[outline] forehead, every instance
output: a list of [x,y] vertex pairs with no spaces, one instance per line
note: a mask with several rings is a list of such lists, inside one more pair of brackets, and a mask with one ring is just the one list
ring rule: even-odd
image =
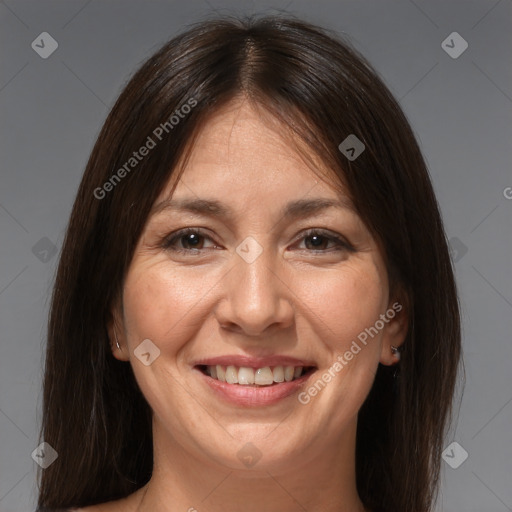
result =
[[[276,118],[262,108],[256,108],[245,98],[237,98],[219,109],[206,121],[199,131],[172,198],[196,196],[201,198],[205,196],[221,198],[233,205],[245,206],[281,203],[311,195],[331,199],[341,199],[347,206],[351,204],[347,195],[340,193],[341,185],[336,177],[304,143]],[[158,199],[168,198],[173,179]]]

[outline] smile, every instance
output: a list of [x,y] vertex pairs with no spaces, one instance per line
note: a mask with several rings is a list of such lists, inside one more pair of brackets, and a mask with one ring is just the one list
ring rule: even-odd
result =
[[285,366],[281,365],[272,367],[268,366],[257,368],[243,366],[227,365],[221,365],[200,365],[198,368],[206,375],[218,381],[246,386],[270,386],[285,382],[291,382],[301,377],[310,371],[313,367],[294,366],[288,365]]
[[276,354],[256,357],[243,354],[226,354],[217,356],[209,356],[192,362],[192,367],[207,390],[222,401],[238,406],[247,407],[261,407],[277,404],[286,398],[297,394],[302,390],[306,383],[318,369],[313,359],[299,359],[292,356]]

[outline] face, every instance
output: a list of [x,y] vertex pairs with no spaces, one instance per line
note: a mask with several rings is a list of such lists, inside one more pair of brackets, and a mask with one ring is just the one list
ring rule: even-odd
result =
[[[256,456],[260,468],[277,470],[281,464],[306,463],[338,446],[355,428],[358,411],[371,387],[379,363],[394,364],[390,346],[400,344],[405,334],[404,315],[389,291],[386,268],[378,246],[344,195],[314,173],[282,134],[284,130],[243,101],[235,101],[217,112],[202,129],[172,198],[168,198],[172,180],[156,201],[134,254],[124,287],[122,306],[116,313],[116,330],[123,350],[113,352],[116,358],[128,361],[154,414],[154,428],[161,439],[206,463],[241,469]],[[193,200],[196,205],[189,209],[178,208]],[[216,202],[205,209],[205,201]]]

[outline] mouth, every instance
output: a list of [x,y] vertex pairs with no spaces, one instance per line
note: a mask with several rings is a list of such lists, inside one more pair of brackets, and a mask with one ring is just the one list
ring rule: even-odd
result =
[[256,368],[246,366],[224,365],[216,364],[218,365],[197,365],[196,368],[211,379],[233,385],[254,387],[258,388],[275,386],[284,383],[296,381],[304,376],[308,376],[317,368],[313,366],[295,366],[289,365],[267,366]]
[[206,389],[222,402],[239,407],[249,408],[270,406],[282,402],[291,404],[295,403],[284,400],[298,394],[313,374],[318,368],[309,362],[286,357],[256,358],[241,356],[224,356],[208,360],[200,361],[193,368],[204,384]]

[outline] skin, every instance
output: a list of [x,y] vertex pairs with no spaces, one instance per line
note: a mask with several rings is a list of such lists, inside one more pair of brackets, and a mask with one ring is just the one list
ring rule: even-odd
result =
[[[379,362],[388,366],[397,362],[389,347],[401,345],[407,330],[405,307],[305,406],[298,401],[296,394],[270,406],[248,408],[226,403],[214,395],[190,364],[199,358],[231,354],[265,355],[278,354],[313,360],[318,369],[313,382],[330,368],[338,355],[346,352],[357,336],[388,310],[398,297],[390,297],[386,268],[380,249],[359,217],[349,209],[329,208],[308,218],[286,221],[278,213],[290,201],[307,198],[340,198],[339,191],[313,173],[288,140],[281,137],[285,130],[275,121],[240,97],[218,111],[203,127],[173,197],[219,199],[233,210],[233,216],[225,219],[172,211],[162,212],[150,218],[139,241],[125,283],[121,307],[116,307],[109,331],[113,342],[115,329],[121,348],[113,344],[113,356],[132,365],[138,383],[153,411],[154,471],[149,483],[126,498],[81,510],[88,512],[176,512],[295,511],[324,512],[364,512],[355,484],[355,438],[358,412],[371,387]],[[181,254],[162,247],[162,240],[183,227],[200,227],[207,231],[195,249],[186,236],[173,245],[189,252]],[[329,235],[341,235],[356,249],[353,253],[326,238],[318,249],[303,233],[308,228],[326,229]],[[149,338],[161,350],[160,355],[149,367],[142,364],[133,353],[142,340]],[[249,235],[264,249],[253,263],[244,262],[235,249]],[[248,441],[257,447],[262,457],[251,469],[243,466],[236,454]],[[167,198],[172,181],[155,203]]]

